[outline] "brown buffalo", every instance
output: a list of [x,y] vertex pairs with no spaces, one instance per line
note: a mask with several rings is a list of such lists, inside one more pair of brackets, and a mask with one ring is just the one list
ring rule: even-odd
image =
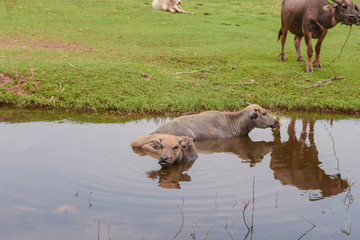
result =
[[134,150],[137,149],[144,150],[148,152],[157,154],[159,157],[159,164],[164,167],[170,166],[175,163],[186,162],[194,160],[198,157],[196,149],[194,144],[193,139],[185,136],[180,137],[166,134],[150,134],[152,135],[138,137],[132,141],[131,146]]
[[295,46],[298,56],[298,61],[305,62],[305,61],[301,54],[300,45],[302,38],[305,37],[305,41],[307,48],[308,62],[307,60],[306,72],[314,72],[312,60],[313,53],[312,38],[318,39],[315,50],[314,68],[322,68],[319,57],[322,42],[326,35],[328,30],[336,25],[340,22],[347,25],[360,24],[360,14],[358,5],[350,0],[333,0],[335,4],[331,4],[326,0],[283,0],[282,4],[281,17],[282,26],[278,35],[278,39],[281,39],[281,46],[280,61],[285,61],[284,47],[287,35],[287,31],[289,31],[295,35]]
[[258,105],[253,104],[238,112],[231,112],[209,111],[194,115],[183,116],[166,123],[158,128],[154,133],[164,133],[179,136],[187,136],[192,138],[195,140],[201,140],[219,138],[228,138],[247,135],[253,128],[275,128],[278,123],[277,119],[266,112],[267,111]]

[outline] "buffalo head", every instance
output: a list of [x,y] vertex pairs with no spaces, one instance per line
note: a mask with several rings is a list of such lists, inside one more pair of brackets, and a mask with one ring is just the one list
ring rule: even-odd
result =
[[193,138],[190,138],[185,136],[179,137],[171,135],[168,136],[163,138],[155,139],[153,139],[145,143],[156,149],[160,149],[160,153],[159,164],[163,167],[167,167],[178,161],[182,160],[182,159],[187,157],[186,153],[183,151],[186,151],[190,145],[193,145]]
[[350,0],[331,0],[336,3],[333,5],[334,9],[334,15],[337,21],[343,23],[347,25],[351,25],[353,24],[360,25],[360,12],[359,7],[357,4]]

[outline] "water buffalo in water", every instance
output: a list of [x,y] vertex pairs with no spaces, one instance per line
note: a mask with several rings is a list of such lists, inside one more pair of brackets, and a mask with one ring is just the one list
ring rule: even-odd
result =
[[231,112],[209,111],[194,115],[183,116],[166,123],[158,128],[154,133],[164,133],[179,136],[187,136],[192,138],[195,140],[201,140],[219,138],[227,138],[247,135],[253,128],[275,128],[279,121],[273,116],[267,113],[266,110],[259,106],[260,105],[253,104],[238,112]]
[[282,26],[278,35],[279,40],[281,36],[281,46],[280,61],[285,61],[284,47],[288,30],[295,35],[295,46],[298,56],[298,61],[305,62],[301,54],[300,45],[302,38],[305,37],[308,59],[306,68],[306,72],[313,72],[312,56],[313,56],[312,38],[318,39],[315,50],[314,68],[322,68],[319,57],[322,42],[326,35],[328,29],[332,28],[340,22],[349,25],[355,24],[360,25],[360,14],[358,5],[350,0],[333,0],[335,4],[331,4],[326,0],[283,0],[282,5],[281,16]]
[[166,134],[151,134],[147,136],[142,136],[137,138],[132,141],[131,146],[136,153],[136,150],[142,150],[146,151],[150,153],[155,153],[159,158],[159,164],[164,167],[169,166],[175,163],[188,162],[194,160],[198,157],[196,149],[194,144],[193,139],[185,136],[180,137]]

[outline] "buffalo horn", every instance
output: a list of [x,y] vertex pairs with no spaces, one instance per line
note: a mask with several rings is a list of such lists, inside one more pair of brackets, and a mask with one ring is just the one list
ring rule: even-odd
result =
[[334,2],[340,5],[342,5],[342,0],[331,0]]

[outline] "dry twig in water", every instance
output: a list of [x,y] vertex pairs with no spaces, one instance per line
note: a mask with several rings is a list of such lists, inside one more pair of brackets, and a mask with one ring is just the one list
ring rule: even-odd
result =
[[316,227],[316,225],[312,222],[306,218],[302,216],[299,215],[299,217],[303,218],[305,220],[311,224],[312,224],[312,227],[307,231],[303,234],[302,234],[300,238],[297,239],[300,240],[302,238],[308,233]]
[[230,236],[232,240],[233,240],[233,237],[230,231],[230,229],[228,229],[228,223],[226,219],[225,221],[225,232],[227,232]]
[[193,226],[193,230],[190,234],[190,236],[191,236],[193,240],[195,240],[195,232],[197,227],[196,222],[195,220],[195,226]]
[[92,193],[90,190],[89,194],[89,198],[88,200],[89,206],[89,208],[92,208],[91,197]]
[[97,239],[100,240],[100,217],[98,220],[98,234]]
[[110,229],[110,223],[112,222],[108,221],[108,232],[109,240],[111,240]]
[[255,189],[255,175],[253,178],[253,188],[252,205],[253,205],[252,212],[252,219],[250,228],[247,222],[246,223],[245,215],[245,211],[250,203],[250,200],[249,200],[244,204],[243,211],[243,220],[248,230],[247,234],[245,236],[244,240],[247,239],[247,238],[250,233],[251,237],[251,240],[253,240],[253,235],[254,217],[254,211],[255,195],[254,197]]
[[184,215],[182,210],[178,204],[176,202],[176,205],[180,211],[182,216],[182,223],[180,229],[176,235],[175,235],[173,239],[177,239],[175,238],[181,233],[184,223]]
[[215,211],[217,211],[217,203],[218,193],[216,192],[215,205]]
[[342,200],[343,204],[349,208],[350,206],[354,201],[353,194],[352,196],[351,190],[352,186],[356,183],[353,181],[351,181],[347,180],[348,184],[349,184],[347,189],[346,190],[346,194],[344,198]]

